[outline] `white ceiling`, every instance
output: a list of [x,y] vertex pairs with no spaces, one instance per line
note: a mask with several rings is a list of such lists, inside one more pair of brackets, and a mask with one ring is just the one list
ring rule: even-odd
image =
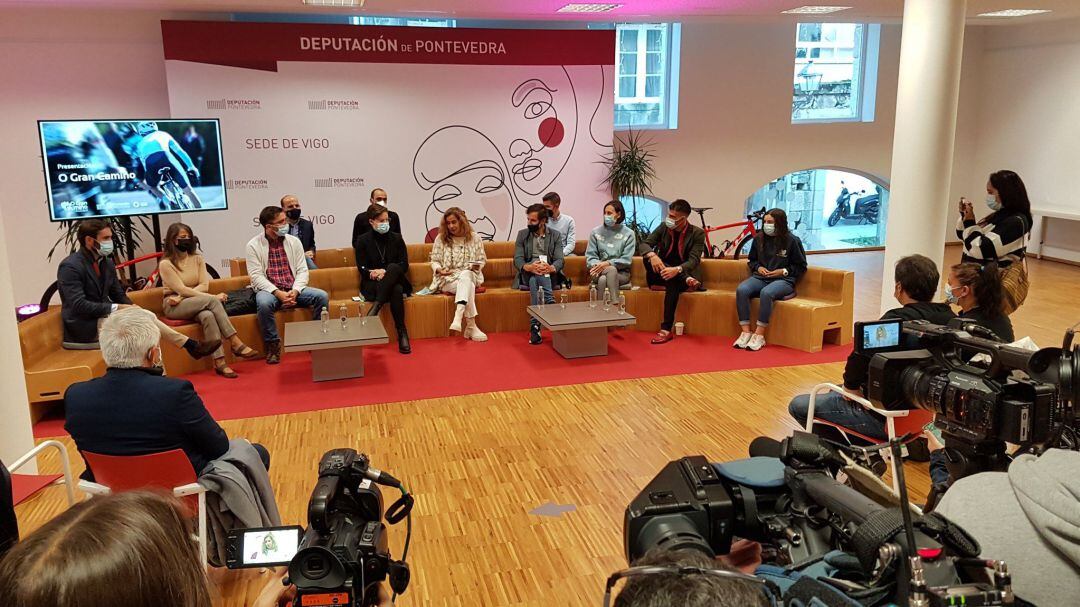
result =
[[[809,4],[839,4],[853,7],[822,18],[837,21],[867,21],[893,22],[901,20],[904,0],[621,0],[622,7],[612,12],[600,14],[567,15],[555,11],[570,0],[367,0],[364,9],[317,9],[304,6],[300,0],[0,0],[0,7],[37,8],[77,8],[201,12],[328,12],[378,15],[527,20],[575,19],[593,21],[612,21],[658,19],[701,20],[809,20],[805,15],[783,15],[780,11]],[[1013,24],[1080,17],[1080,0],[967,0],[969,22]],[[977,14],[1009,8],[1052,9],[1049,14],[1009,19],[977,18]],[[955,0],[936,0],[947,3]]]

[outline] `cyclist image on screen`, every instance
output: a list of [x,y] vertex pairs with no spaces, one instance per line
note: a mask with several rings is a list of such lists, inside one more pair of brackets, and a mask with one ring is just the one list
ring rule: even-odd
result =
[[140,138],[135,148],[135,155],[138,162],[136,168],[140,178],[159,201],[163,209],[179,209],[186,208],[189,199],[193,208],[201,208],[201,201],[193,186],[197,185],[200,173],[190,157],[170,134],[158,129],[157,123],[152,121],[143,121],[136,124],[136,130]]

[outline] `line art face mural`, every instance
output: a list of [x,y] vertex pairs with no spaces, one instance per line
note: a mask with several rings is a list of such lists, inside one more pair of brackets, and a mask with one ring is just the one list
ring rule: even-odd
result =
[[[189,217],[210,259],[221,260],[242,254],[244,241],[258,231],[253,219],[264,205],[276,203],[285,193],[299,196],[304,216],[314,221],[319,248],[349,246],[354,216],[366,208],[371,188],[386,189],[389,207],[400,215],[405,240],[422,243],[438,227],[443,211],[453,205],[465,210],[475,230],[486,240],[511,240],[524,224],[524,208],[552,189],[561,193],[564,212],[575,216],[583,227],[598,223],[607,194],[603,190],[604,167],[598,162],[612,145],[614,32],[605,31],[484,30],[233,23],[162,22],[172,115],[220,118],[225,171],[229,184],[260,182],[267,187],[229,190],[230,210]],[[373,35],[387,52],[364,51]],[[208,46],[191,42],[208,37],[226,42]],[[349,39],[337,45],[320,42],[344,37]]]

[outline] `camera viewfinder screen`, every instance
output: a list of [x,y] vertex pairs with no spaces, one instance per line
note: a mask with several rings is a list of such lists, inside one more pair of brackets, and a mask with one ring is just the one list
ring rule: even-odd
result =
[[251,530],[244,533],[242,541],[242,564],[247,565],[262,565],[285,564],[290,562],[298,550],[301,534],[299,528],[295,527]]
[[873,350],[897,347],[900,342],[901,324],[897,322],[889,322],[887,323],[865,324],[862,327],[863,334],[862,339],[863,348],[869,350]]
[[103,121],[38,121],[50,217],[54,221],[226,209],[227,203],[222,159],[219,121],[215,119],[160,120],[127,119]]

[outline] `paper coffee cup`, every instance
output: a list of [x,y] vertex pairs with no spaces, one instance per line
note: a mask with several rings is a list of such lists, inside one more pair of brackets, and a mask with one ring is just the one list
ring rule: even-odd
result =
[[683,322],[676,322],[674,325],[674,331],[677,336],[682,336],[685,330],[685,326]]

